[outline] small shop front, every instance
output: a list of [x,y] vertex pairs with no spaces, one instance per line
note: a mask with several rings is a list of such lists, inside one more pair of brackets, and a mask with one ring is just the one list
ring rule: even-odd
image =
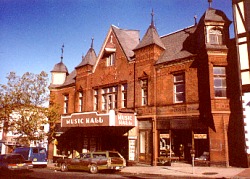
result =
[[121,153],[126,159],[131,160],[135,160],[135,149],[136,132],[135,128],[137,125],[136,116],[132,113],[116,113],[112,110],[107,114],[98,114],[97,112],[75,113],[65,116],[61,116],[61,128],[68,128],[68,130],[62,134],[56,139],[57,141],[54,147],[54,155],[65,155],[69,157],[73,157],[79,153],[85,153],[89,151],[111,150],[115,150]]
[[158,155],[158,163],[161,164],[167,161],[173,161],[186,162],[191,163],[192,160],[191,153],[195,153],[195,157],[199,157],[205,152],[209,152],[209,144],[208,140],[207,129],[204,125],[199,122],[198,118],[188,118],[184,117],[184,118],[161,119],[157,121],[158,139],[159,148]]

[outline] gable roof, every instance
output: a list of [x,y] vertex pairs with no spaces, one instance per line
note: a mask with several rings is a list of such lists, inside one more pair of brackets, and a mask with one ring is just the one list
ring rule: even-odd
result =
[[128,60],[131,60],[131,57],[135,55],[134,54],[133,50],[139,43],[139,39],[140,39],[139,35],[139,31],[137,30],[133,30],[121,29],[113,25],[111,27],[113,31],[117,38],[117,39],[121,46]]
[[161,40],[155,27],[152,23],[147,30],[147,31],[143,38],[140,42],[136,47],[134,50],[136,50],[147,46],[153,44],[155,44],[164,49],[165,49],[165,47]]
[[188,57],[192,56],[196,54],[196,44],[195,31],[197,26],[192,26],[187,28],[186,28],[176,32],[166,35],[161,37],[161,41],[162,41],[165,47],[165,50],[156,63],[157,64],[158,64],[171,61]]

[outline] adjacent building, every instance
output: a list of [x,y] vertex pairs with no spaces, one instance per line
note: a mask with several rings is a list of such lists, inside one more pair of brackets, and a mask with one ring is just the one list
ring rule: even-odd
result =
[[[74,156],[76,152],[83,152],[97,150],[117,150],[130,162],[157,165],[160,158],[164,157],[170,160],[175,160],[191,162],[191,153],[198,157],[204,153],[209,154],[209,164],[213,166],[229,166],[241,153],[230,153],[231,137],[229,129],[233,127],[230,121],[237,117],[238,113],[232,107],[237,101],[238,93],[233,93],[240,87],[232,82],[237,82],[238,77],[235,73],[235,63],[234,53],[230,53],[231,42],[229,36],[229,27],[231,22],[222,11],[209,7],[201,18],[198,23],[167,35],[160,36],[154,24],[153,13],[150,25],[140,41],[139,30],[132,30],[122,29],[112,25],[109,29],[98,56],[93,47],[93,40],[87,53],[72,72],[68,72],[62,56],[60,63],[56,64],[51,72],[52,80],[50,87],[50,105],[56,105],[60,106],[61,119],[56,127],[57,131],[54,141],[49,148],[49,159],[62,155]],[[244,146],[233,146],[235,151],[242,147],[244,152]]]
[[241,113],[243,110],[242,117],[244,122],[245,130],[245,144],[242,144],[246,146],[245,150],[246,150],[249,158],[248,160],[250,165],[250,0],[234,0],[232,1],[233,9],[234,22],[235,36],[235,40],[237,55],[239,70],[239,77],[241,84],[242,85],[240,89],[241,97]]

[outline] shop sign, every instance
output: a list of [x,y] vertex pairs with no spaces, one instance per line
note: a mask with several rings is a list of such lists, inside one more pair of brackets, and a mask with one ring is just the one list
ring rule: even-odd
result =
[[62,116],[61,119],[61,126],[64,127],[81,127],[98,126],[109,126],[109,114],[98,114],[95,112],[91,112],[89,113],[74,113],[69,116]]
[[134,114],[128,113],[118,113],[116,117],[115,127],[116,126],[135,126],[135,118]]
[[169,134],[160,134],[160,138],[170,138]]
[[207,139],[207,134],[194,134],[194,139]]
[[99,114],[96,112],[76,113],[66,116],[62,116],[61,119],[61,127],[81,127],[100,126],[135,126],[135,118],[134,114],[128,113],[118,113],[116,116],[115,111],[111,110],[110,111],[108,114]]

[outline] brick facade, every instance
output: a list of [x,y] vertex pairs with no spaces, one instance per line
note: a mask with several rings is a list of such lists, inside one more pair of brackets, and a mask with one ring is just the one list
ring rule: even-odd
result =
[[[152,21],[146,33],[140,42],[138,31],[121,29],[111,26],[98,56],[90,63],[88,54],[93,52],[92,46],[87,54],[82,60],[81,64],[75,68],[74,72],[68,75],[63,85],[50,85],[51,101],[61,105],[63,115],[78,113],[96,112],[100,114],[106,114],[113,108],[116,114],[120,112],[136,114],[136,125],[122,128],[98,127],[79,129],[70,128],[63,136],[72,135],[81,136],[72,143],[72,149],[82,150],[81,137],[90,145],[91,141],[94,135],[96,149],[110,149],[114,147],[131,161],[157,165],[160,157],[176,159],[191,162],[190,150],[195,150],[195,157],[199,157],[204,152],[209,152],[211,165],[229,166],[228,127],[231,113],[230,100],[227,96],[215,97],[215,84],[214,67],[225,67],[227,72],[231,70],[228,64],[228,49],[226,45],[229,40],[228,34],[230,21],[226,17],[224,13],[218,10],[208,9],[198,24],[160,38]],[[209,35],[205,29],[218,28],[223,35],[223,44],[215,45],[211,44],[208,39]],[[68,114],[63,114],[64,95],[69,95],[68,108]],[[124,97],[123,84],[126,84],[126,107],[123,103]],[[82,110],[79,109],[79,92],[82,92]],[[112,54],[115,54],[115,61],[107,61]],[[164,153],[169,146],[173,154]],[[108,145],[105,141],[110,143],[111,138],[115,141]],[[119,140],[122,144],[118,144],[114,142]],[[130,142],[134,144],[131,150]],[[231,89],[229,82],[227,88]],[[113,134],[111,137],[108,133]]]

